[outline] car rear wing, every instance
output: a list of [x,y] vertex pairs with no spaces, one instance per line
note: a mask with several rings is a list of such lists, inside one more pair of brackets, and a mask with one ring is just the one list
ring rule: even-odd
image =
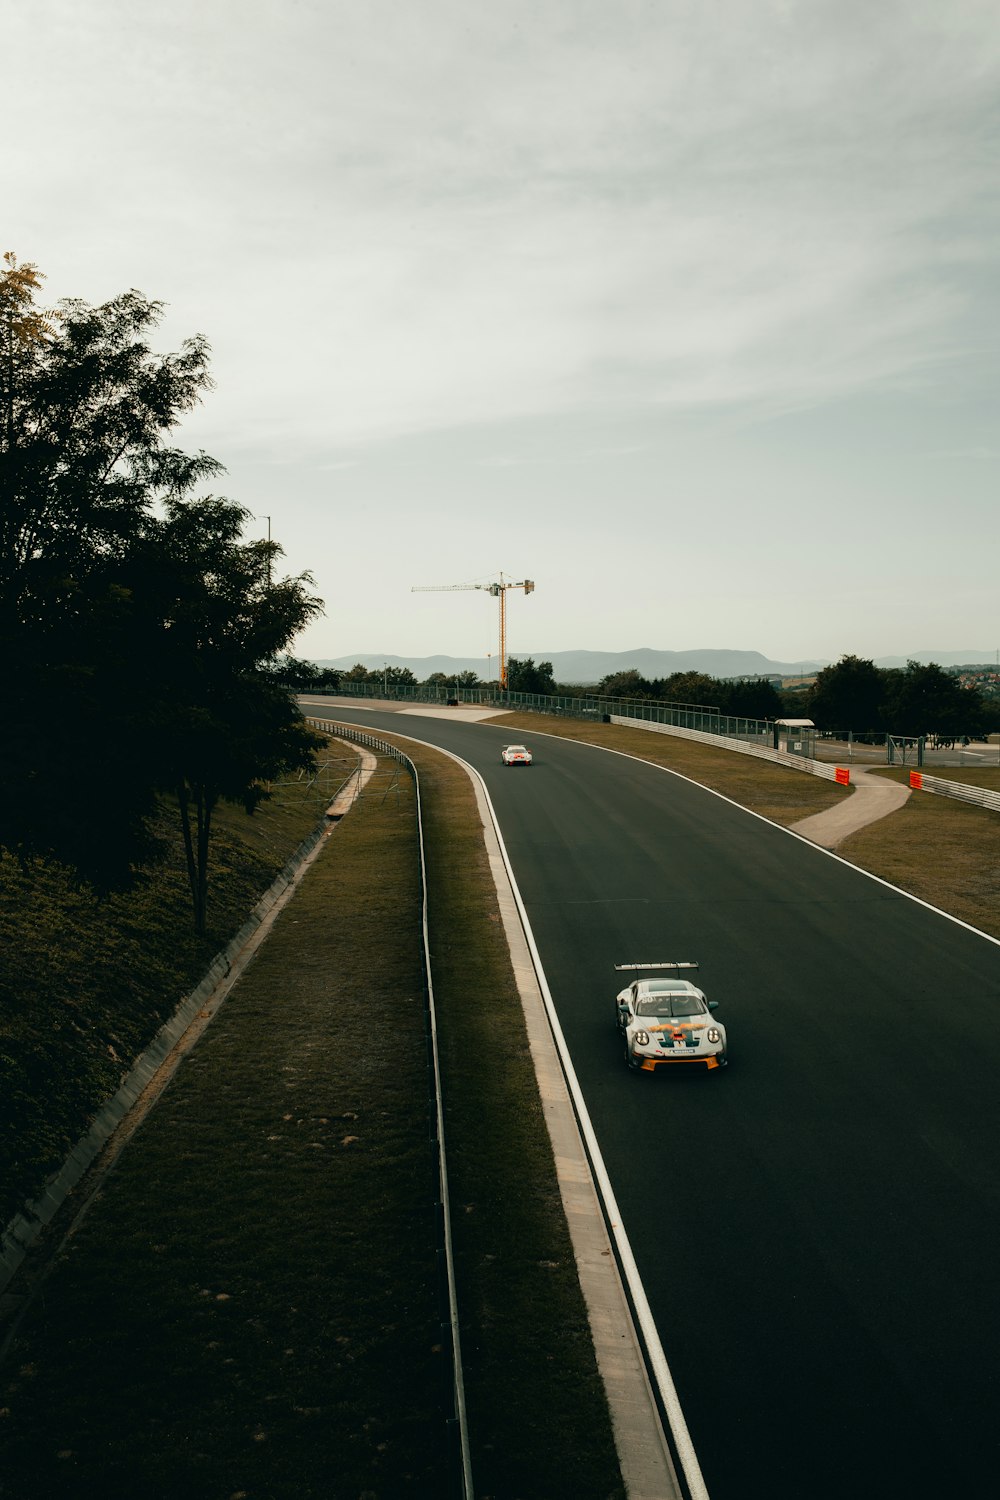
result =
[[665,970],[676,971],[688,969],[698,970],[699,966],[698,962],[689,961],[685,962],[633,963],[614,964],[615,972],[647,970]]

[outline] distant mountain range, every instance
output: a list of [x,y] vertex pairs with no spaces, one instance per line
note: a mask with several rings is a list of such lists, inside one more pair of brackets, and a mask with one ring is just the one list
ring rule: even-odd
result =
[[[707,649],[674,652],[643,648],[620,652],[578,651],[514,653],[517,658],[551,662],[556,682],[592,686],[611,674],[634,668],[648,680],[667,677],[679,672],[696,671],[717,678],[763,675],[794,677],[812,674],[827,665],[827,661],[801,660],[789,663],[772,660],[755,651]],[[316,666],[347,670],[359,663],[371,670],[386,667],[409,668],[421,682],[439,671],[447,676],[470,670],[485,678],[488,664],[483,656],[458,658],[444,655],[424,657],[374,653],[363,653],[332,659],[315,659]],[[907,657],[885,657],[876,659],[877,666],[893,668],[905,667],[907,660],[950,666],[991,663],[995,652],[970,649],[966,651],[918,651]]]

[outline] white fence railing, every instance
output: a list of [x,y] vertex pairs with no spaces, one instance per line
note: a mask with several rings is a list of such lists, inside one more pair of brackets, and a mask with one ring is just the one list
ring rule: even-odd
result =
[[911,786],[915,789],[946,796],[1000,812],[1000,791],[975,786],[961,782],[930,776],[923,773],[911,773]]
[[[831,763],[820,762],[800,755],[776,750],[769,746],[660,723],[612,715],[612,723],[680,737],[750,755],[846,785],[850,778],[849,770]],[[957,781],[929,776],[921,772],[911,772],[910,784],[912,788],[956,799],[991,810],[1000,812],[1000,791],[975,786]]]
[[611,723],[667,734],[757,757],[830,780],[844,782],[844,770],[831,763],[821,762],[798,754],[777,750],[763,743],[756,744],[746,740],[727,737],[652,721],[635,719],[626,716],[610,715]]

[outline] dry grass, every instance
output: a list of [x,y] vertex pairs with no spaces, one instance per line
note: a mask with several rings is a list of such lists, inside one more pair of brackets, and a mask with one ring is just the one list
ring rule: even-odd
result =
[[[835,852],[851,862],[990,935],[1000,939],[1000,813],[943,796],[915,791],[900,810],[844,839]],[[933,775],[986,787],[1000,787],[1000,773],[994,768],[934,768]],[[889,767],[882,774],[907,785],[910,771]]]
[[142,1050],[185,995],[192,990],[305,837],[312,831],[355,758],[341,746],[313,779],[278,787],[253,817],[225,804],[218,808],[210,854],[208,930],[204,938],[195,934],[176,809],[165,799],[155,829],[166,851],[163,863],[145,872],[133,890],[100,898],[62,866],[35,861],[26,868],[0,850],[0,946],[5,954],[0,979],[0,1224],[5,1224],[48,1175],[56,1170]]
[[59,1259],[17,1344],[2,1403],[7,1410],[2,1493],[74,1497],[144,1495],[309,1497],[430,1495],[445,1488],[447,1366],[440,1347],[434,1216],[413,797],[405,780],[396,800],[364,799],[335,833],[250,967],[135,1138]]

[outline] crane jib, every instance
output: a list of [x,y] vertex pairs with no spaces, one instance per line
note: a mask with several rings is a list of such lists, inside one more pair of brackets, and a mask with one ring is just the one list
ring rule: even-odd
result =
[[488,592],[499,600],[499,686],[506,689],[507,683],[506,620],[506,592],[511,589],[523,589],[526,596],[535,590],[535,582],[527,579],[516,582],[507,580],[501,574],[499,580],[488,583],[473,583],[452,585],[412,586],[410,591],[459,591],[480,590]]

